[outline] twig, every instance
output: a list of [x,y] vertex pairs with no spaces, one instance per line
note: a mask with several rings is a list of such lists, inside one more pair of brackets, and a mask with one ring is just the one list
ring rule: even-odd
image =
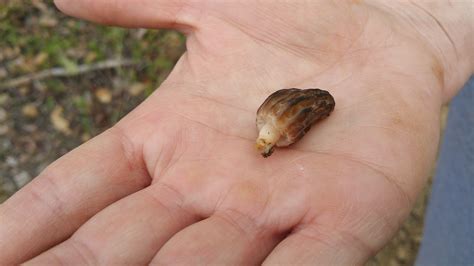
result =
[[86,64],[77,66],[74,70],[70,70],[65,68],[58,67],[45,70],[35,73],[33,73],[22,76],[8,80],[4,82],[0,83],[0,88],[5,88],[16,87],[30,83],[34,81],[37,81],[52,77],[60,77],[73,76],[82,74],[93,71],[124,66],[129,66],[137,64],[133,60],[125,59],[110,59],[112,60],[107,60],[93,64],[88,65]]

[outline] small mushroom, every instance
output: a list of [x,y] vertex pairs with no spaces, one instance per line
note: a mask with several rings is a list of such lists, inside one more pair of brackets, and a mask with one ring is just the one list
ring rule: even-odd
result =
[[263,157],[268,157],[273,153],[275,144],[278,147],[283,147],[291,145],[301,139],[310,129],[314,123],[330,115],[336,105],[334,99],[327,91],[318,89],[302,89],[293,88],[279,90],[271,94],[263,103],[259,108],[257,112],[256,124],[259,131],[259,135],[256,141],[256,147]]

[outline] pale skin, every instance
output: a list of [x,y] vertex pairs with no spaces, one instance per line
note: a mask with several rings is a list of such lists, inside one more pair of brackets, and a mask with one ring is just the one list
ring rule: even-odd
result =
[[[409,212],[433,167],[437,150],[441,104],[449,101],[472,73],[470,49],[472,36],[468,2],[419,4],[367,1],[246,2],[212,1],[195,2],[154,0],[57,0],[56,4],[65,13],[95,22],[130,27],[175,28],[187,34],[187,49],[168,78],[153,95],[112,128],[54,162],[29,184],[0,206],[0,263],[53,264],[224,264],[228,265],[281,264],[361,265],[390,239]],[[276,89],[317,87],[330,91],[337,104],[331,116],[314,127],[298,144],[277,151],[265,160],[255,149],[256,130],[255,112],[264,99]]]

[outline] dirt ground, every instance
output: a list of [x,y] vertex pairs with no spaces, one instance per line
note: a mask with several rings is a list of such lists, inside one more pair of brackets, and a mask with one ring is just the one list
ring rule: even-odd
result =
[[[13,0],[5,4],[0,3],[0,204],[33,178],[52,161],[111,126],[150,94],[167,75],[185,48],[183,36],[173,31],[155,31],[140,29],[129,30],[99,26],[63,16],[54,7],[51,1],[34,0],[30,1],[17,1]],[[366,265],[413,265],[422,236],[424,214],[430,188],[429,184],[419,198],[409,217],[393,240]]]

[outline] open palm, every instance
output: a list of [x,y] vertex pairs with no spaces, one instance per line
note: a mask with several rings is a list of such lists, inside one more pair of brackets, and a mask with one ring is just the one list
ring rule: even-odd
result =
[[[414,32],[399,25],[378,8],[356,3],[315,1],[297,4],[291,3],[173,3],[158,1],[65,1],[55,1],[65,12],[102,23],[146,27],[173,27],[187,33],[187,50],[169,77],[155,93],[114,127],[55,162],[30,184],[0,207],[0,261],[17,263],[33,257],[32,263],[144,264],[148,263],[213,264],[362,264],[388,241],[407,214],[433,163],[438,141],[441,96],[440,65]],[[256,110],[266,97],[275,90],[289,87],[326,89],[335,97],[336,108],[330,117],[315,126],[300,142],[285,149],[277,149],[271,157],[265,159],[255,150],[256,128],[255,124]]]

